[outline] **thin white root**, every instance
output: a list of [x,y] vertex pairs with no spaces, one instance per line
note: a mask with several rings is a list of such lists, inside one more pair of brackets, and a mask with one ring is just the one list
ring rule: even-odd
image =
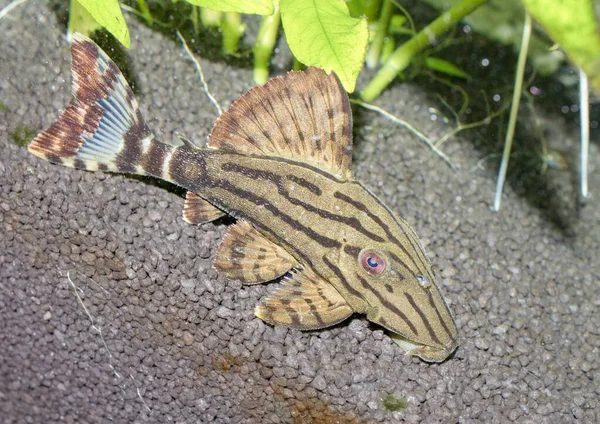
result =
[[207,84],[205,80],[201,65],[198,59],[194,55],[189,48],[184,38],[178,30],[177,35],[181,42],[188,56],[193,62],[199,74],[203,89],[212,104],[214,105],[218,112],[218,116],[222,114],[222,109],[219,104],[209,91]]
[[418,138],[423,141],[426,145],[452,168],[452,170],[456,171],[456,167],[445,153],[438,149],[432,141],[424,134],[407,122],[397,117],[378,106],[355,99],[350,99],[351,102],[370,110],[378,112],[387,118],[407,129]]
[[28,0],[14,0],[14,1],[10,3],[0,11],[0,19],[1,19],[8,15],[13,9],[22,4],[26,2]]
[[502,158],[497,181],[493,207],[493,211],[499,211],[501,204],[501,198],[511,151],[519,108],[523,84],[524,73],[526,64],[532,25],[531,16],[526,12],[520,51],[515,78],[512,102]]
[[589,95],[588,78],[585,72],[581,69],[579,70],[580,88],[580,109],[581,143],[581,150],[580,154],[581,162],[580,168],[581,176],[581,192],[582,200],[586,200],[589,196],[588,185],[588,165],[589,143],[589,124]]

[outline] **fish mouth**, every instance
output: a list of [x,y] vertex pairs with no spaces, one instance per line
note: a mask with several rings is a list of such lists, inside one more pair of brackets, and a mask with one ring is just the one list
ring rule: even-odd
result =
[[395,333],[391,333],[390,336],[394,342],[404,350],[406,354],[416,356],[427,362],[437,363],[445,361],[458,347],[458,343],[453,339],[449,341],[446,345],[431,346],[418,343],[409,340]]

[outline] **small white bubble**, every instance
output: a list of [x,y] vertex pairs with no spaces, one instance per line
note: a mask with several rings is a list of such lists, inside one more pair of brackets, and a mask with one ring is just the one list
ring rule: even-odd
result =
[[467,34],[471,33],[472,30],[470,26],[468,25],[464,25],[463,28],[463,32]]
[[495,94],[494,96],[493,94],[493,99],[495,102],[499,102],[501,100],[501,96],[499,94]]
[[530,93],[535,96],[542,94],[542,90],[539,88],[535,86],[531,86],[529,89]]
[[482,66],[485,67],[489,66],[490,62],[487,58],[486,58],[482,60],[481,63]]
[[437,115],[433,114],[435,115],[431,115],[430,118],[432,121],[436,121],[437,119]]
[[564,113],[568,113],[569,111],[569,106],[565,106],[567,105],[561,107],[561,112]]
[[590,126],[590,127],[594,129],[598,128],[598,121],[591,121]]
[[572,104],[570,108],[571,112],[578,112],[579,110],[579,106],[575,104],[573,106]]

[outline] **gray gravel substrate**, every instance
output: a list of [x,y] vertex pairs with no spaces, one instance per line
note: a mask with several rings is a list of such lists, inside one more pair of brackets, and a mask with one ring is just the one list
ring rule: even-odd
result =
[[[357,128],[354,166],[357,176],[414,226],[427,245],[431,257],[442,269],[441,284],[455,314],[462,344],[453,359],[434,366],[404,355],[382,331],[358,316],[332,329],[308,333],[270,327],[252,316],[254,304],[274,286],[243,287],[239,282],[227,281],[210,267],[225,225],[188,226],[180,218],[183,202],[179,196],[152,183],[121,176],[81,172],[45,164],[9,141],[8,132],[21,122],[38,130],[50,124],[69,101],[69,49],[53,14],[42,4],[28,2],[0,22],[0,101],[10,109],[0,113],[0,406],[4,423],[96,422],[259,423],[476,422],[599,423],[599,396],[600,212],[597,195],[577,214],[571,210],[569,237],[508,186],[500,214],[490,212],[494,174],[475,167],[480,157],[468,141],[452,141],[445,147],[460,169],[456,174],[404,130],[370,112],[361,112],[368,125]],[[133,37],[130,56],[144,115],[160,139],[174,141],[178,134],[203,142],[217,115],[200,89],[198,76],[178,44],[130,20]],[[451,128],[439,120],[433,123],[427,108],[434,105],[416,86],[402,85],[387,91],[377,103],[406,118],[434,138]],[[224,107],[252,86],[251,72],[205,61],[204,68],[212,92]],[[570,174],[551,171],[549,179],[561,204],[572,209],[574,187]],[[574,150],[577,134],[566,134],[559,119],[553,121],[550,141]],[[382,400],[388,393],[407,399],[408,407],[402,412],[386,412]],[[600,190],[598,145],[591,146],[591,190]]]

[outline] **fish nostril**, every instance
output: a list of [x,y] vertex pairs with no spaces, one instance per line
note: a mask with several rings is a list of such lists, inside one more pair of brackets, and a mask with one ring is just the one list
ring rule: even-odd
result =
[[425,289],[429,289],[431,286],[432,285],[430,281],[426,276],[422,275],[418,275],[417,278],[417,280],[421,286],[422,287]]

